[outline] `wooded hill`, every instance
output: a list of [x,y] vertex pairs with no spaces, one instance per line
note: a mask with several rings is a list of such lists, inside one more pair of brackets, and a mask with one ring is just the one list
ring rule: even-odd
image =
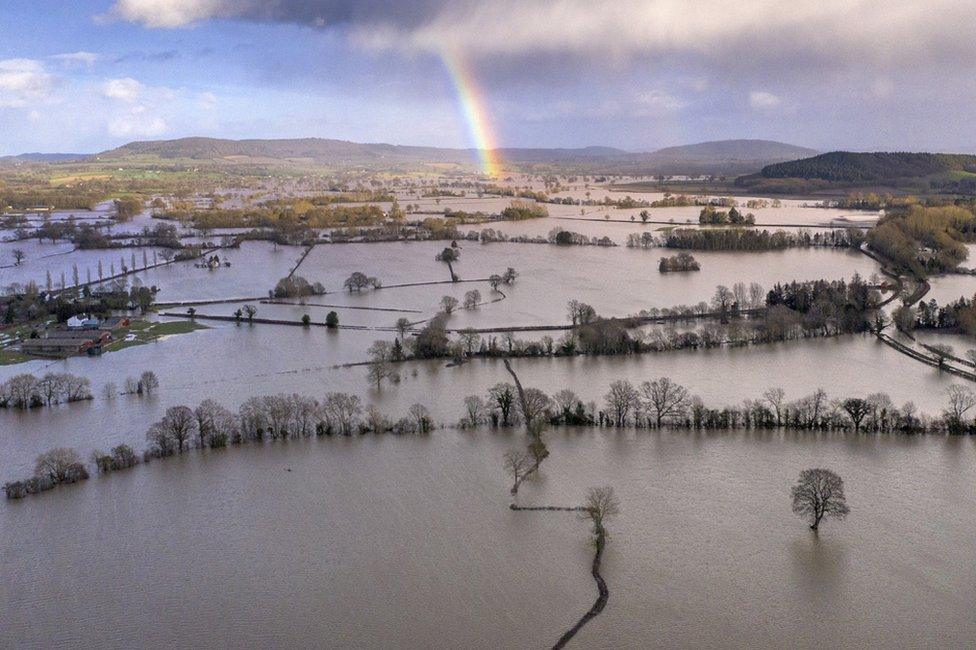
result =
[[739,186],[769,192],[813,191],[834,188],[883,187],[923,192],[932,191],[969,194],[976,191],[976,156],[960,154],[892,152],[862,153],[837,151],[798,160],[767,165],[759,173],[741,177],[735,182]]

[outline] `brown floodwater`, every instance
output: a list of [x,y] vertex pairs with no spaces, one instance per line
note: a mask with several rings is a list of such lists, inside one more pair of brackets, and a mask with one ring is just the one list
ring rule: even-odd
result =
[[[0,507],[2,645],[7,647],[98,646],[111,647],[548,647],[590,606],[597,592],[588,571],[592,552],[587,524],[566,512],[511,512],[501,461],[503,451],[525,442],[522,434],[441,430],[427,438],[395,437],[314,440],[194,453]],[[605,611],[582,630],[572,647],[969,647],[976,632],[971,610],[976,594],[976,472],[970,439],[826,435],[559,430],[548,433],[552,455],[519,495],[520,504],[578,504],[589,486],[610,484],[621,501],[621,514],[609,522],[610,539],[602,566],[611,594]],[[845,522],[827,521],[816,536],[789,509],[789,486],[802,468],[828,466],[844,477],[852,512]]]

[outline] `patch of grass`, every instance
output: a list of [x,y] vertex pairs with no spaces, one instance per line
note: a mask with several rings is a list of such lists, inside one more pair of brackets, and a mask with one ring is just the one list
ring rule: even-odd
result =
[[0,348],[0,366],[12,365],[32,360],[28,356],[7,348]]
[[118,339],[105,346],[104,352],[116,351],[151,342],[167,336],[183,334],[202,329],[208,328],[194,321],[184,320],[165,322],[151,322],[143,320],[134,320],[126,331],[119,333]]

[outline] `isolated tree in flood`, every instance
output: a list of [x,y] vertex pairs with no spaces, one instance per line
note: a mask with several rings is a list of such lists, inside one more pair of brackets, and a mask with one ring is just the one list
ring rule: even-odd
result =
[[525,451],[519,450],[510,450],[504,454],[504,463],[506,471],[512,475],[513,480],[512,495],[517,494],[519,485],[532,470],[535,462],[531,454]]
[[451,314],[457,307],[459,303],[458,299],[452,296],[446,295],[440,300],[441,310],[446,314]]
[[443,262],[447,264],[453,282],[457,282],[459,278],[455,273],[453,269],[453,263],[459,260],[460,256],[460,253],[458,249],[453,247],[445,247],[442,251],[435,256],[435,260]]
[[141,374],[138,383],[138,393],[150,396],[159,386],[159,380],[153,371],[146,371]]
[[828,517],[842,519],[851,511],[847,505],[842,478],[829,469],[814,468],[802,471],[796,484],[791,488],[792,506],[793,513],[809,521],[811,530],[817,530],[823,518]]
[[594,533],[597,539],[597,543],[601,543],[605,536],[605,521],[620,513],[620,505],[611,486],[589,488],[586,499],[583,505],[583,517],[592,522]]
[[463,303],[464,309],[474,309],[481,303],[481,293],[476,289],[465,293]]

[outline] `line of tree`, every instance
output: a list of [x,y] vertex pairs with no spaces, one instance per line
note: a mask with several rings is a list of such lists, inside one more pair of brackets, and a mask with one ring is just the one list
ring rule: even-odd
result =
[[88,400],[93,398],[90,381],[86,378],[66,373],[47,373],[40,377],[25,372],[12,377],[0,385],[0,408],[29,409],[44,406]]
[[[628,380],[617,380],[611,383],[600,405],[593,401],[585,402],[573,391],[564,388],[551,396],[538,389],[528,389],[530,417],[554,425],[650,429],[669,428],[704,430],[764,430],[782,428],[800,430],[919,434],[928,433],[976,434],[976,392],[966,386],[952,385],[947,388],[945,406],[938,416],[923,415],[911,401],[897,407],[886,393],[878,392],[864,396],[830,399],[823,389],[790,401],[782,388],[772,387],[756,398],[747,399],[737,406],[711,407],[684,386],[665,376],[635,384]],[[516,396],[515,387],[507,383],[498,383],[485,396],[471,395],[464,398],[464,415],[457,424],[459,428],[516,426],[526,418]]]
[[751,213],[743,214],[735,206],[726,211],[720,211],[709,205],[701,210],[699,216],[699,224],[704,225],[729,225],[750,226],[755,224],[755,216]]
[[17,499],[49,490],[61,484],[69,484],[88,479],[89,475],[87,468],[76,450],[62,447],[50,450],[38,456],[35,466],[34,476],[26,479],[4,483],[3,488],[8,499]]
[[[456,362],[473,357],[526,357],[635,354],[671,350],[739,346],[865,332],[882,326],[877,314],[878,292],[856,274],[851,280],[794,282],[776,285],[764,295],[762,285],[737,283],[732,287],[718,286],[710,302],[667,310],[647,310],[632,318],[601,318],[592,306],[577,300],[568,302],[567,309],[572,328],[558,339],[546,335],[537,341],[520,341],[512,332],[484,336],[472,329],[461,330],[452,341],[446,330],[446,314],[441,314],[430,320],[412,341],[412,346],[403,358],[453,358]],[[678,316],[693,322],[696,315],[708,314],[715,318],[694,329],[660,328],[648,331],[637,327],[652,318]]]
[[902,331],[908,333],[916,329],[959,331],[968,335],[976,335],[976,295],[971,300],[961,296],[958,300],[941,305],[934,298],[926,302],[921,300],[916,307],[901,305],[893,311],[892,317],[897,327]]
[[273,298],[303,298],[307,296],[324,295],[326,291],[323,285],[319,282],[312,283],[302,276],[293,275],[284,277],[277,282],[275,287],[270,293]]
[[754,251],[777,250],[800,247],[858,248],[864,240],[865,234],[858,228],[837,229],[826,231],[772,231],[765,229],[698,229],[679,228],[670,231],[661,237],[645,237],[646,233],[633,233],[628,236],[627,246],[646,248],[653,246],[682,249],[722,251]]
[[681,252],[674,256],[668,257],[662,257],[659,262],[659,271],[663,273],[674,272],[681,272],[700,271],[700,265],[696,259],[690,254],[686,252]]
[[[218,450],[230,446],[274,440],[288,440],[316,436],[381,434],[427,434],[436,426],[429,410],[422,404],[413,404],[404,416],[394,422],[373,406],[364,407],[358,396],[337,392],[328,394],[321,401],[306,396],[280,394],[249,398],[235,414],[209,398],[195,408],[183,405],[169,407],[160,420],[150,425],[146,433],[147,446],[142,455],[142,462],[178,455],[194,449]],[[69,448],[56,448],[42,454],[37,459],[34,476],[2,485],[8,499],[20,498],[66,484],[89,478],[88,468],[76,450]],[[133,468],[141,459],[129,445],[115,446],[109,453],[95,450],[90,461],[101,474]]]

